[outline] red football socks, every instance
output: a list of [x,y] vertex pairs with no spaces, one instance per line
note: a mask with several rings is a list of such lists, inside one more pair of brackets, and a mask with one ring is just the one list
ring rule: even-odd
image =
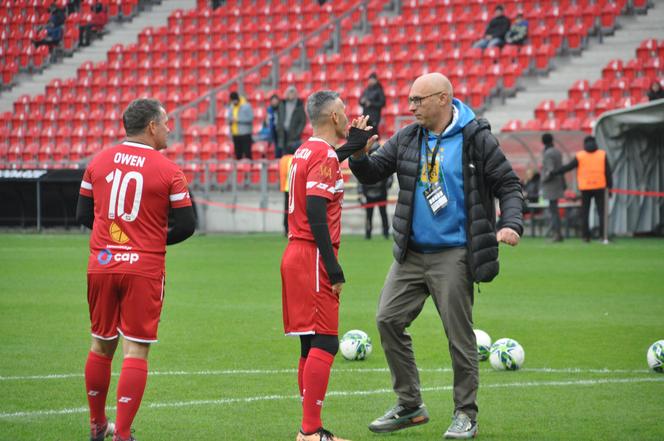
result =
[[334,360],[334,356],[327,352],[317,348],[312,348],[309,353],[304,367],[303,380],[303,413],[302,430],[306,433],[313,433],[322,426],[321,417],[321,411],[327,388],[331,369]]
[[303,357],[302,356],[299,360],[298,369],[298,384],[301,401],[303,399],[304,379],[304,373],[306,361],[307,359]]
[[91,427],[95,428],[104,425],[107,420],[105,412],[105,406],[111,375],[111,369],[112,359],[97,353],[90,351],[85,366],[85,380],[87,396],[90,412],[90,419]]
[[125,358],[123,362],[122,369],[118,383],[117,396],[117,406],[116,435],[123,439],[128,439],[131,434],[131,426],[135,416],[139,408],[146,384],[148,371],[148,365],[147,360],[136,358]]

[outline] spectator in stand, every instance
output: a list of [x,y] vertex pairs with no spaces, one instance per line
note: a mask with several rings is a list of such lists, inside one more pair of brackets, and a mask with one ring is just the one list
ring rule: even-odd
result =
[[[46,25],[42,28],[38,28],[41,38],[37,40],[33,40],[33,44],[37,47],[44,45],[48,45],[50,50],[59,44],[63,36],[63,28],[65,21],[65,13],[63,9],[57,7],[56,3],[52,3],[49,9],[50,16]],[[45,34],[41,31],[45,30]]]
[[[363,197],[363,204],[367,204],[366,210],[365,231],[365,239],[371,239],[372,233],[374,207],[378,208],[381,217],[382,225],[382,232],[385,239],[389,239],[389,224],[386,205],[388,191],[391,186],[394,178],[390,175],[389,177],[374,184],[359,184],[358,189]],[[370,150],[369,154],[372,154],[379,149],[379,145],[375,145]]]
[[80,11],[81,1],[79,0],[68,0],[67,3],[67,15],[69,15],[75,12],[79,12]]
[[650,101],[652,101],[664,98],[664,89],[663,89],[659,80],[655,80],[651,85],[648,91],[647,95]]
[[212,0],[211,5],[212,3],[212,8],[213,10],[219,8],[219,7],[224,5],[225,1],[226,0]]
[[79,42],[79,46],[89,46],[92,36],[100,34],[108,22],[108,17],[107,8],[102,3],[98,2],[92,7],[92,14],[88,15],[89,21],[85,24],[80,25]]
[[52,3],[49,9],[50,16],[48,21],[52,23],[56,27],[61,27],[65,24],[66,16],[65,11],[61,8],[57,7],[56,3]]
[[303,102],[298,96],[295,86],[289,86],[286,91],[285,98],[279,105],[277,116],[277,148],[280,149],[282,154],[293,154],[302,142],[301,137],[306,124],[306,116]]
[[494,46],[502,47],[505,43],[505,37],[510,28],[510,19],[504,15],[504,7],[501,5],[497,5],[494,11],[494,16],[490,21],[485,31],[484,36],[473,44],[474,48],[486,49],[488,47],[496,47]]
[[45,29],[40,30],[40,40],[33,40],[34,47],[39,47],[43,45],[47,45],[51,51],[59,44],[62,39],[63,35],[63,26],[55,26],[52,21],[47,22]]
[[584,150],[577,153],[574,159],[567,164],[553,171],[551,175],[559,175],[577,168],[577,184],[582,196],[582,238],[586,243],[592,239],[589,227],[590,203],[594,198],[599,217],[600,233],[602,237],[606,237],[605,232],[605,193],[612,188],[612,174],[606,151],[598,149],[595,137],[587,136],[584,140]]
[[544,148],[542,167],[541,191],[543,199],[548,200],[551,223],[552,238],[553,242],[559,242],[563,241],[563,237],[561,233],[561,223],[558,206],[558,199],[563,198],[566,187],[565,178],[561,175],[552,175],[552,172],[562,166],[562,153],[554,146],[553,137],[550,133],[544,133],[541,138]]
[[527,39],[528,33],[528,21],[526,20],[521,12],[518,12],[515,19],[505,37],[505,42],[508,44],[519,45],[523,45]]
[[277,117],[280,100],[279,96],[277,94],[273,94],[270,98],[270,102],[266,110],[266,119],[264,125],[268,130],[268,141],[269,145],[274,146],[275,150],[276,158],[280,158],[282,155],[282,151],[277,145]]
[[378,129],[381,119],[381,113],[386,101],[384,92],[382,86],[378,80],[376,73],[371,73],[368,79],[368,84],[361,96],[359,102],[363,109],[363,115],[369,116],[369,125],[373,127],[373,134],[378,134]]
[[240,96],[235,90],[230,93],[230,102],[227,112],[227,118],[234,145],[235,156],[238,160],[244,158],[251,159],[252,136],[253,122],[254,117],[252,108],[245,98]]

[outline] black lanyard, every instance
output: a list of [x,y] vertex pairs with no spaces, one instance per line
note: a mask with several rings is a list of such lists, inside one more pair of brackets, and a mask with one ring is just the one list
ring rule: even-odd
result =
[[[437,138],[437,140],[433,152],[431,159],[431,163],[427,164],[428,168],[428,174],[429,182],[431,182],[433,178],[433,171],[435,166],[435,162],[440,146],[443,136],[442,132]],[[426,144],[427,149],[426,151],[428,157],[428,152],[429,148],[428,143],[428,130],[426,136],[427,137]]]

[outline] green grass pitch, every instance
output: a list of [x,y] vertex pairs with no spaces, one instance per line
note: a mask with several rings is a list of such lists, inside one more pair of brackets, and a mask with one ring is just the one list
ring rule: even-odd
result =
[[[650,343],[664,338],[664,241],[623,238],[608,246],[571,239],[559,245],[527,238],[516,248],[501,246],[501,274],[495,282],[482,285],[475,297],[474,324],[495,339],[508,336],[522,343],[526,354],[524,369],[514,372],[494,372],[486,361],[480,364],[479,440],[664,440],[664,375],[647,371],[646,351]],[[294,440],[301,414],[295,372],[299,349],[298,339],[284,337],[281,321],[281,291],[279,263],[286,240],[276,235],[240,235],[232,236],[199,236],[169,249],[167,257],[167,287],[158,343],[151,350],[148,386],[134,426],[138,440]],[[0,235],[0,440],[83,440],[88,438],[86,402],[82,372],[90,341],[85,288],[87,236],[78,234],[10,235]],[[391,241],[347,236],[342,240],[341,261],[348,281],[342,295],[340,330],[363,329],[374,339],[374,353],[364,362],[348,362],[337,356],[322,417],[328,429],[352,440],[440,440],[452,414],[451,375],[446,339],[431,300],[410,329],[421,374],[423,395],[432,417],[430,424],[389,435],[374,435],[366,426],[395,402],[374,321],[378,296],[391,261]],[[109,417],[114,418],[115,375],[109,395]],[[119,371],[120,359],[116,356],[113,375]]]

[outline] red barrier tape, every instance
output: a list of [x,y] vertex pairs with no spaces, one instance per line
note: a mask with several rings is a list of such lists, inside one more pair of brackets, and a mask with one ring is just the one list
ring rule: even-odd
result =
[[[241,211],[256,212],[262,212],[278,214],[284,214],[285,210],[271,209],[266,209],[238,204],[230,204],[206,200],[207,199],[196,198],[196,202],[205,205]],[[611,193],[617,194],[653,197],[664,197],[664,192],[644,191],[621,189],[610,189]],[[374,202],[372,203],[343,206],[343,210],[364,209],[374,207],[384,206],[396,203],[396,201],[389,201]]]
[[[196,196],[195,202],[200,204],[233,210],[253,212],[262,212],[278,214],[284,214],[285,210],[271,209],[266,209],[255,207],[238,204],[230,204],[219,202],[211,201],[197,197]],[[393,204],[397,201],[382,201],[372,203],[351,205],[342,207],[344,210],[359,209],[363,209],[372,207],[383,206],[390,204]]]
[[652,197],[664,197],[664,192],[644,191],[631,190],[623,189],[610,189],[611,193],[627,195],[643,196]]

